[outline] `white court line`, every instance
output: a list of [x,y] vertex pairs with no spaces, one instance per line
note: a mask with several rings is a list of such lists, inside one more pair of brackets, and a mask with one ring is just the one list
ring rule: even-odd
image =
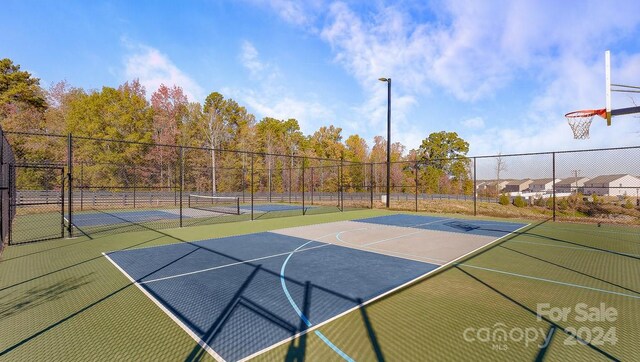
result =
[[[584,230],[576,230],[569,228],[553,227],[541,226],[540,228],[549,230],[557,230],[570,231],[583,234],[591,234],[594,232],[599,233],[603,233],[622,234],[629,235],[640,236],[640,230],[637,232],[620,231],[610,230],[606,230],[596,229],[592,231]],[[570,225],[593,226],[595,229],[595,224],[567,224]],[[634,241],[630,241],[626,240],[625,242],[629,242],[638,243]]]
[[[419,234],[425,232],[430,231],[432,230],[427,230],[421,229],[421,230],[403,235],[395,237],[385,239],[371,242],[365,244],[362,246],[367,246],[376,244],[388,241],[394,240],[413,235]],[[445,218],[445,219],[435,221],[416,225],[414,226],[409,226],[412,227],[421,226],[433,224],[451,220],[453,220],[449,218]],[[338,238],[338,236],[335,237]]]
[[519,243],[535,245],[542,246],[547,246],[551,247],[571,249],[578,250],[593,252],[598,252],[617,255],[621,255],[633,257],[640,258],[640,255],[634,254],[615,251],[601,250],[590,248],[587,246],[583,247],[575,246],[553,245],[551,244],[539,243],[524,241],[513,241],[513,240],[509,243]]
[[[177,278],[201,273],[215,270],[227,267],[239,265],[267,259],[287,255],[293,253],[290,251],[280,253],[247,260],[245,260],[213,267],[173,275],[165,277],[139,282],[141,284],[145,284]],[[420,230],[419,232],[414,232],[389,239],[385,239],[373,242],[365,245],[368,245],[386,241],[412,235],[426,231],[427,230]],[[312,239],[305,239],[311,241],[319,241],[323,238],[336,235],[336,238],[340,241],[354,245],[358,245],[340,240],[335,232],[331,233]],[[322,245],[299,250],[297,249],[293,251],[294,253],[302,252],[332,245],[337,245],[329,243]],[[416,225],[414,226],[418,226],[430,224],[447,220],[449,219],[440,220]],[[357,230],[368,230],[368,228],[358,228],[339,232],[338,234],[345,232]],[[376,228],[379,228],[386,225],[376,226]],[[134,251],[138,249],[130,249]],[[174,244],[166,244],[169,245],[176,245]]]
[[226,361],[196,334],[170,311],[158,300],[150,293],[138,283],[124,270],[114,261],[109,256],[103,252],[103,256],[108,260],[133,284],[141,291],[155,304],[170,318],[192,338],[208,353],[217,361]]
[[472,254],[486,248],[490,247],[494,244],[526,227],[530,226],[532,224],[527,224],[519,228],[474,250],[471,251],[432,270],[409,281],[388,291],[359,304],[331,318],[307,328],[307,329],[292,336],[254,353],[240,360],[241,361],[246,361],[286,343],[288,343],[301,336],[316,330],[321,327],[339,318],[374,302],[390,294],[415,283],[452,265]]
[[293,251],[287,251],[283,253],[264,256],[258,258],[240,261],[233,263],[215,266],[210,268],[195,270],[190,272],[172,275],[165,277],[154,279],[149,280],[139,283],[142,284],[146,284],[177,278],[183,277],[189,275],[204,273],[213,270],[225,268],[231,266],[251,263],[255,261],[268,259],[286,255],[293,253],[299,253],[304,251],[316,249],[325,247],[334,244],[324,244],[300,250],[301,247],[306,245],[313,241],[318,241],[328,236],[332,236],[334,233],[321,236],[314,239],[306,239],[310,241],[297,248]]
[[[366,246],[388,241],[397,239],[417,234],[424,232],[431,231],[426,229],[390,238],[371,242],[362,245],[344,240],[340,236],[341,234],[354,231],[371,230],[385,227],[400,228],[406,229],[407,228],[414,228],[418,226],[422,226],[441,222],[454,219],[448,218],[443,219],[430,222],[412,225],[407,226],[389,225],[379,224],[375,226],[371,227],[365,227],[361,228],[342,231],[336,234],[336,239],[340,242],[358,246]],[[365,222],[358,222],[361,223],[367,223]]]
[[505,271],[488,268],[481,267],[467,264],[458,264],[458,265],[497,273],[519,277],[529,279],[551,283],[556,284],[599,292],[607,294],[611,294],[616,295],[627,297],[635,299],[640,299],[640,295],[633,295],[602,289],[575,284],[548,279],[536,277],[528,275],[513,273]]
[[419,259],[423,259],[435,261],[441,263],[447,263],[448,261],[446,260],[434,258],[423,256],[413,254],[403,253],[400,252],[377,248],[368,247],[364,250],[373,250],[374,252],[378,252],[385,255],[396,256],[392,254],[395,254],[400,255],[408,259],[412,258]]

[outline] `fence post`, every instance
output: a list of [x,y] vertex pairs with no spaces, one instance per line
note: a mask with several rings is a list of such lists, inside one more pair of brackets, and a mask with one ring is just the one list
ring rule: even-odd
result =
[[64,200],[65,202],[64,195],[64,182],[65,180],[64,169],[60,169],[61,174],[60,175],[61,180],[61,185],[60,198],[62,206],[61,207],[61,238],[64,238],[65,229],[64,218]]
[[[178,187],[176,187],[177,182],[177,178],[181,176],[174,173],[174,187],[173,185],[174,193],[174,207],[178,205],[177,204],[179,200],[177,193],[178,191]],[[161,180],[160,183],[161,189],[160,187],[160,192],[158,202],[160,202],[163,197],[163,192],[164,188],[163,184],[163,180]],[[179,170],[182,165],[182,161],[179,167]],[[180,146],[180,150],[182,150],[182,146]],[[180,201],[182,200],[180,197]],[[175,173],[175,168],[174,171]]]
[[418,212],[418,191],[419,187],[418,178],[418,172],[419,164],[416,160],[415,167],[415,212]]
[[[179,188],[179,215],[179,226],[183,228],[183,202],[184,180],[184,151],[183,146],[180,146],[179,151],[180,164],[179,167],[179,175],[180,179]],[[135,195],[134,198],[135,201]],[[135,193],[135,188],[134,191]]]
[[556,181],[555,183],[556,177],[556,154],[554,151],[552,154],[552,176],[553,180],[552,189],[553,196],[552,194],[553,200],[553,221],[556,221]]
[[[305,205],[305,170],[306,158],[303,158],[302,171],[302,210],[303,216],[304,216],[306,212]],[[312,206],[313,204],[313,184],[311,187],[311,194]],[[311,180],[313,183],[313,168],[311,168]]]
[[[310,178],[310,185],[311,201],[311,205],[315,204],[314,203],[314,167],[310,167],[310,173],[311,171]],[[304,164],[303,166],[303,181],[304,179]]]
[[[17,196],[11,192],[13,186],[14,188],[15,186],[12,181],[13,179],[15,183],[14,172],[15,174],[15,169],[13,164],[9,164],[9,175],[7,180],[8,194],[9,210],[9,214],[8,216],[9,218],[7,234],[8,232],[8,245],[12,245],[13,238],[12,231],[13,229],[11,220],[15,206],[14,205],[15,201],[14,197]],[[62,212],[64,215],[64,200],[62,200]],[[64,195],[64,186],[62,192]]]
[[474,216],[477,216],[477,173],[476,175],[477,169],[477,159],[475,156],[473,159],[473,189],[474,187],[473,194],[474,214]]
[[245,196],[246,182],[245,178],[246,176],[246,172],[244,162],[245,162],[243,158],[242,175],[242,179],[241,183],[242,185],[242,199],[243,205],[245,202]]
[[[4,164],[4,134],[2,129],[0,126],[0,184],[0,247],[0,252],[4,249],[4,245],[5,241],[4,236],[4,229],[5,217],[4,208],[5,210],[4,194],[4,190],[3,188],[7,186],[5,183],[5,179],[8,179],[7,175],[5,175]],[[11,219],[10,216],[8,216],[8,220],[9,224]],[[9,213],[6,215],[11,215]]]
[[339,189],[338,198],[339,198],[338,202],[340,210],[340,211],[344,211],[343,194],[343,189],[344,185],[343,174],[344,169],[343,168],[343,158],[341,158],[340,163],[339,173],[340,175],[339,180],[340,186],[339,184]]
[[68,177],[68,225],[67,230],[69,239],[73,237],[73,233],[72,224],[73,216],[72,201],[73,193],[72,189],[73,183],[72,169],[73,165],[73,142],[72,135],[70,132],[68,135],[67,165]]
[[268,200],[270,204],[272,201],[272,170],[271,168],[272,166],[270,161],[268,171]]
[[[135,165],[131,168],[133,168],[133,207],[135,210],[136,206],[136,169]],[[82,173],[81,174],[82,176]]]
[[84,162],[81,162],[80,167],[81,167],[80,172],[80,209],[82,212],[83,208],[83,200],[84,194],[83,196],[84,190],[84,178],[83,174],[84,166]]
[[289,202],[291,205],[292,201],[292,177],[293,161],[293,157],[291,157],[289,164],[289,181],[288,185],[289,197]]
[[250,173],[251,171],[250,180],[250,188],[251,208],[251,220],[254,220],[254,155],[252,152],[251,157],[251,168]]
[[369,164],[370,172],[369,182],[370,192],[370,209],[373,209],[374,188],[373,172],[373,162]]

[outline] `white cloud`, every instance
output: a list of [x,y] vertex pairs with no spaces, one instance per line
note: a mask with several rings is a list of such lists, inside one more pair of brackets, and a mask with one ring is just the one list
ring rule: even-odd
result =
[[[506,107],[517,107],[521,109],[505,109],[509,115],[518,114],[516,119],[488,119],[478,116],[462,122],[472,141],[472,149],[494,153],[501,148],[515,152],[538,151],[542,149],[577,148],[587,144],[571,142],[571,134],[562,115],[570,110],[601,106],[604,97],[602,53],[607,44],[633,33],[640,23],[637,15],[640,5],[630,0],[613,7],[606,3],[591,1],[585,3],[583,11],[577,13],[573,3],[532,1],[444,2],[432,6],[434,18],[422,23],[412,15],[409,7],[380,5],[373,12],[357,13],[347,4],[338,1],[330,5],[326,23],[320,34],[333,50],[336,60],[357,79],[368,98],[359,109],[363,120],[375,119],[376,126],[383,121],[386,108],[384,88],[374,84],[379,76],[390,76],[394,81],[394,107],[402,134],[409,135],[408,130],[416,128],[406,120],[413,117],[420,99],[442,97],[442,91],[453,96],[460,106],[482,104],[485,100],[493,101],[499,92],[515,90],[514,82],[525,82],[526,91],[532,93],[530,104],[512,104],[509,98],[500,101]],[[638,139],[600,139],[596,136],[586,143],[599,147],[634,142]],[[618,74],[637,75],[640,62],[632,56],[628,62],[629,70],[620,69]],[[404,97],[412,102],[395,102]]]
[[249,2],[271,8],[280,18],[289,23],[300,26],[305,26],[311,24],[316,17],[317,12],[322,6],[324,2],[323,0],[308,0],[304,1],[294,0],[250,0]]
[[238,95],[238,97],[244,102],[255,112],[259,119],[266,117],[270,117],[278,119],[285,119],[294,118],[298,120],[302,131],[306,134],[311,134],[321,125],[326,125],[325,123],[334,117],[331,111],[322,104],[318,102],[310,101],[306,101],[289,96],[279,97],[273,96],[263,90],[257,92],[249,91],[230,91]]
[[484,127],[485,123],[482,117],[472,117],[474,118],[467,119],[463,121],[462,120],[462,125],[468,128],[473,129],[480,129]]
[[249,110],[255,114],[258,120],[264,117],[270,117],[278,119],[285,119],[294,118],[298,120],[302,131],[306,134],[312,133],[318,127],[335,118],[330,108],[315,99],[314,94],[305,94],[304,98],[287,87],[286,82],[281,79],[282,75],[278,67],[261,59],[258,49],[249,41],[242,42],[238,57],[243,65],[251,73],[253,87],[249,89],[245,88],[225,88],[221,91],[226,95],[235,99],[248,106]]
[[133,79],[137,78],[146,89],[149,96],[163,84],[170,86],[176,85],[181,87],[190,101],[202,101],[204,92],[200,85],[176,66],[167,55],[152,47],[144,45],[133,45],[129,42],[125,40],[125,45],[130,51],[125,57],[124,61],[125,69],[124,74],[127,80]]
[[240,59],[244,67],[248,69],[253,75],[259,74],[261,72],[265,69],[265,65],[261,63],[258,57],[258,51],[251,42],[247,41],[243,41],[241,48]]
[[[339,1],[329,3],[317,2],[294,5],[289,1],[268,1],[269,6],[283,19],[320,38],[330,46],[335,62],[343,67],[359,84],[365,100],[336,114],[342,118],[346,112],[348,119],[338,119],[338,123],[346,126],[346,131],[386,134],[386,87],[376,79],[382,76],[393,78],[393,138],[412,148],[430,131],[423,129],[427,115],[415,114],[427,103],[432,106],[442,99],[451,108],[464,108],[468,118],[461,121],[441,120],[465,128],[461,133],[470,141],[473,154],[496,153],[502,149],[505,153],[612,146],[637,143],[637,122],[618,122],[609,129],[594,122],[591,141],[575,142],[563,116],[567,111],[603,106],[604,98],[602,53],[606,48],[620,46],[637,37],[640,3],[634,0],[616,2],[616,6],[597,0],[584,1],[579,12],[574,3],[548,0],[512,1],[499,0],[478,2],[438,1],[427,5],[408,2],[389,4],[378,2],[365,6]],[[623,52],[614,67],[614,81],[634,80],[640,72],[640,54]],[[487,110],[498,112],[487,117]],[[629,101],[619,97],[619,102]]]

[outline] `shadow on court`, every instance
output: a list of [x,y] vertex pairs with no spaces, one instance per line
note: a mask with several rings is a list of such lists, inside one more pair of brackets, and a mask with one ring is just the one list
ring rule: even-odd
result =
[[[226,360],[239,360],[294,336],[349,309],[359,306],[362,302],[394,288],[438,266],[316,242],[305,249],[300,249],[290,263],[285,277],[284,268],[293,250],[308,241],[273,233],[261,233],[198,242],[176,244],[109,254],[110,258],[122,268],[173,315]],[[307,335],[290,341],[288,356],[295,360],[304,360]],[[373,349],[382,360],[383,353],[365,309],[361,310]],[[198,344],[186,360],[199,359],[204,352]],[[155,260],[153,265],[139,263],[138,260]],[[267,247],[256,254],[261,243]],[[195,270],[198,260],[206,262]],[[345,266],[349,259],[352,265]],[[366,281],[366,274],[372,275]],[[362,279],[361,285],[354,285]],[[284,293],[281,285],[286,285]]]
[[[231,283],[232,288],[227,291],[228,297],[220,307],[221,313],[217,313],[213,320],[204,325],[195,321],[190,321],[192,317],[179,308],[170,308],[172,313],[200,335],[205,342],[209,343],[222,337],[231,338],[224,333],[225,329],[238,325],[238,321],[249,317],[260,322],[250,324],[239,330],[241,337],[263,338],[262,342],[270,345],[269,335],[277,337],[281,340],[308,330],[306,323],[296,315],[289,304],[280,302],[272,304],[267,303],[258,296],[268,294],[273,287],[273,283],[269,284],[266,288],[252,291],[252,284],[260,282],[263,278],[280,281],[279,269],[268,263],[260,261],[246,262],[247,258],[240,258],[235,255],[170,236],[142,225],[136,227],[159,233],[157,237],[127,247],[122,250],[142,246],[158,238],[169,237],[179,243],[193,248],[178,256],[174,256],[135,278],[142,280],[175,266],[202,251],[225,260],[243,263],[242,275]],[[295,290],[294,297],[302,314],[314,316],[313,305],[318,302],[327,303],[344,303],[351,306],[361,305],[364,299],[312,282],[307,278],[300,278],[291,275],[285,277],[285,283]],[[23,307],[19,305],[22,298],[17,298],[17,293],[10,297],[5,296],[0,305],[2,310],[12,314],[23,313],[61,297],[73,290],[96,282],[94,276],[81,277],[30,291],[29,305]],[[86,314],[97,306],[133,285],[131,282],[126,285],[113,291],[16,343],[1,350],[0,357],[11,357],[10,353],[75,318]],[[375,354],[377,360],[385,360],[385,348],[379,341],[374,324],[369,317],[368,306],[363,306],[358,311],[364,324],[358,328],[364,328],[369,339],[368,343]],[[307,358],[309,335],[303,334],[287,343],[287,360],[303,361]],[[500,242],[469,258],[476,257],[496,248],[508,248],[504,243],[517,237],[526,235],[561,242],[566,240],[546,236],[534,230],[545,222],[511,234]],[[14,284],[3,288],[0,291],[9,290],[30,281],[76,267],[103,257],[97,256]],[[465,274],[520,306],[516,298],[465,269]],[[191,361],[200,360],[208,357],[203,349],[195,342],[190,352],[186,353],[184,359]],[[175,305],[173,300],[165,300],[166,294],[147,288],[146,290],[166,306]],[[214,303],[214,300],[202,300],[202,306]],[[247,342],[241,338],[230,341],[241,344]],[[541,350],[539,356],[544,357],[546,350]],[[172,294],[171,298],[180,297]]]

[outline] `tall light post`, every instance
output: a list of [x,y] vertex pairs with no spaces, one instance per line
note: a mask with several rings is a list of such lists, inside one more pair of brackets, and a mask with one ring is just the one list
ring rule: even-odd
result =
[[391,140],[390,136],[391,132],[391,78],[379,78],[380,81],[387,83],[388,87],[388,99],[387,122],[387,167],[386,190],[386,207],[389,208],[390,206],[390,183],[391,161]]

